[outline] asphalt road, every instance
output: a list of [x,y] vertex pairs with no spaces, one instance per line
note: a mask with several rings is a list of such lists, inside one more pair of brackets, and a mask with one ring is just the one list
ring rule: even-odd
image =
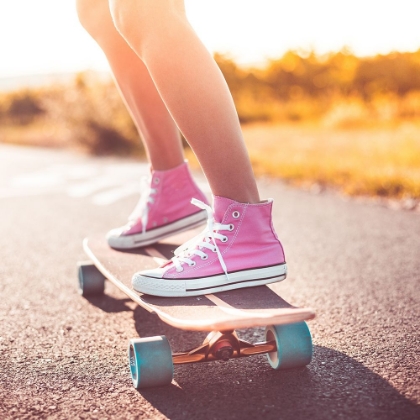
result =
[[[346,199],[331,193],[314,194],[291,188],[277,181],[259,180],[262,196],[275,198],[275,226],[284,244],[289,268],[289,278],[274,289],[293,304],[315,308],[318,317],[310,322],[315,348],[313,362],[306,368],[278,372],[271,369],[263,356],[225,362],[177,366],[172,386],[139,391],[133,390],[127,364],[126,349],[128,338],[166,334],[174,351],[195,346],[205,335],[173,329],[138,307],[109,284],[104,297],[87,300],[77,294],[76,262],[85,259],[81,245],[84,236],[102,232],[123,223],[137,200],[138,178],[147,172],[145,165],[117,159],[95,159],[58,151],[0,146],[0,418],[60,418],[281,419],[420,419],[419,353],[420,285],[420,213],[392,210],[372,203]],[[262,338],[262,329],[241,332],[244,338],[256,341]]]

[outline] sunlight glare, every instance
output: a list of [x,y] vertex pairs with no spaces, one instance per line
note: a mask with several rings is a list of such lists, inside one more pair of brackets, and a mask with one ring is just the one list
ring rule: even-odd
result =
[[[420,2],[409,0],[391,1],[381,0],[359,0],[340,2],[333,0],[297,0],[290,2],[275,0],[261,0],[257,2],[249,0],[186,0],[187,13],[193,26],[210,50],[229,54],[240,63],[251,64],[261,63],[269,57],[279,57],[289,49],[314,50],[319,53],[341,50],[345,45],[358,55],[372,55],[378,53],[386,53],[393,50],[412,51],[420,49],[420,32],[417,27],[420,14]],[[103,54],[79,23],[76,14],[74,0],[16,0],[1,3],[0,8],[0,76],[38,73],[69,72],[87,69],[107,70],[108,66]]]

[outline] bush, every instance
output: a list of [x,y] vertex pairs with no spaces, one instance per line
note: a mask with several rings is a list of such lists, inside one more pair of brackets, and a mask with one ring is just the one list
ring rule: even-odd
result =
[[33,121],[37,117],[45,113],[45,111],[41,104],[39,93],[35,90],[24,89],[24,90],[12,93],[3,94],[0,100],[1,105],[0,110],[0,117],[2,121],[8,121],[17,124],[27,124]]
[[57,122],[66,128],[67,142],[75,143],[92,154],[143,154],[144,152],[137,130],[121,99],[117,89],[112,81],[101,81],[96,79],[94,75],[87,73],[78,74],[71,86],[63,86],[45,90],[42,103],[48,113],[50,119]]

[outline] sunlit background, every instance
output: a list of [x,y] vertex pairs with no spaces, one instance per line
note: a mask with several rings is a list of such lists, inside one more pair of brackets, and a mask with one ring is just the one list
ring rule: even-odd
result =
[[[186,0],[186,8],[191,22],[209,50],[213,52],[231,90],[255,172],[281,178],[297,185],[308,186],[316,191],[331,187],[351,195],[366,195],[407,201],[410,208],[420,208],[420,0],[292,0]],[[15,0],[0,2],[0,143],[63,148],[99,155],[145,156],[138,133],[113,83],[103,54],[78,22],[74,0]],[[191,164],[195,162],[195,156],[186,148]]]
[[[358,0],[348,1],[326,0],[258,0],[186,0],[187,12],[194,27],[210,50],[230,53],[238,63],[260,64],[268,57],[277,57],[290,49],[313,49],[319,53],[338,50],[347,45],[356,55],[369,55],[397,50],[402,51],[414,51],[420,47],[420,32],[418,20],[420,13],[420,2],[416,0]],[[0,2],[0,77],[22,74],[65,72],[89,69],[106,70],[107,65],[102,53],[79,25],[75,10],[75,0],[14,0]]]

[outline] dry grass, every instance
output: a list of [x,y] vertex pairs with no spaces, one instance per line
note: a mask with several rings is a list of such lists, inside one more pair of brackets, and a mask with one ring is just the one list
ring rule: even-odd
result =
[[0,142],[27,145],[54,147],[66,147],[97,155],[119,155],[144,156],[144,151],[134,124],[112,80],[97,78],[95,73],[82,73],[75,76],[74,80],[65,84],[56,84],[40,88],[18,90],[14,92],[0,93]]
[[420,124],[406,123],[394,127],[344,130],[315,126],[277,126],[257,125],[245,127],[244,134],[254,168],[256,173],[278,176],[297,184],[316,183],[320,185],[337,187],[344,192],[351,195],[374,195],[401,198],[406,197],[420,197]]
[[[363,195],[402,198],[420,198],[420,124],[406,123],[392,127],[353,129],[340,129],[317,125],[277,125],[257,124],[244,126],[243,131],[254,169],[256,174],[280,177],[293,184],[304,186],[318,185],[322,187],[334,187],[349,195]],[[192,153],[188,153],[189,160],[196,161]]]
[[[255,172],[282,178],[296,185],[314,185],[334,187],[350,195],[365,195],[398,198],[420,198],[420,77],[412,76],[408,85],[406,71],[401,73],[401,66],[392,67],[401,57],[378,57],[368,62],[345,55],[331,56],[328,63],[310,56],[306,61],[295,54],[290,54],[260,72],[241,69],[229,60],[218,60],[232,90]],[[76,149],[96,155],[114,154],[136,156],[145,156],[137,131],[112,81],[97,78],[95,74],[78,74],[71,83],[0,94],[0,142]],[[344,77],[348,58],[359,63],[360,71],[352,76],[351,83]],[[318,83],[321,70],[329,74],[328,81],[336,86],[320,94]],[[416,70],[420,62],[420,52],[405,57],[407,62],[404,68]],[[296,73],[289,64],[297,60],[304,67]],[[332,72],[338,61],[343,78]],[[371,65],[376,68],[378,79],[369,76]],[[387,62],[389,67],[385,75],[379,72]],[[192,162],[196,159],[188,148],[186,152]],[[394,84],[383,85],[384,79],[395,80]],[[378,81],[373,87],[364,80]]]
[[4,123],[0,124],[0,143],[20,145],[21,146],[49,147],[56,148],[62,148],[70,145],[65,140],[65,128],[56,124],[51,124],[51,121],[41,118],[24,125],[19,125],[8,123]]

